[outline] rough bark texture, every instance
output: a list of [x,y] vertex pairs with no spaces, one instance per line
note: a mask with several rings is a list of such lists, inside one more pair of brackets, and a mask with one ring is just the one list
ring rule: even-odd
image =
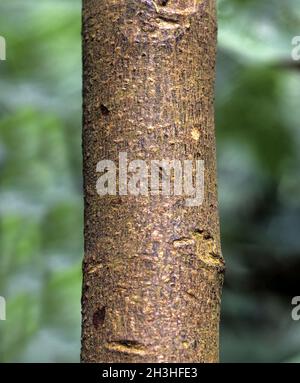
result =
[[[84,158],[85,220],[85,244],[83,298],[82,362],[218,362],[219,315],[224,266],[220,247],[217,197],[214,122],[214,94],[216,29],[215,0],[83,0],[84,108],[83,146]],[[128,152],[128,161],[135,159],[202,159],[205,164],[205,197],[200,207],[186,207],[184,196],[98,196],[96,190],[97,175],[96,163],[104,158],[118,163],[119,152]]]

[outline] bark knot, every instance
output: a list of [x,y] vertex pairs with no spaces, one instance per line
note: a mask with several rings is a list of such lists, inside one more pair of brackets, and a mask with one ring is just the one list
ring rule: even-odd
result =
[[160,26],[164,28],[170,28],[172,29],[180,26],[187,27],[189,26],[189,17],[197,13],[200,5],[204,5],[208,0],[152,0],[157,16]]
[[197,258],[209,267],[216,268],[223,272],[225,269],[225,262],[221,252],[220,246],[214,238],[209,231],[196,229],[192,236],[195,240],[196,244],[196,252]]

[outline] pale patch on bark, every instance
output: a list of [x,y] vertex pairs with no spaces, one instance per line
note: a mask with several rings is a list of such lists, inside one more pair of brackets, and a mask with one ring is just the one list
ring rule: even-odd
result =
[[133,341],[117,341],[113,342],[109,342],[105,343],[104,347],[109,351],[114,352],[122,353],[130,355],[134,355],[145,356],[147,353],[145,347],[137,342]]
[[192,138],[196,141],[198,141],[200,137],[200,133],[199,130],[198,130],[194,128],[193,130],[192,128],[191,134]]
[[208,232],[204,231],[196,231],[193,235],[196,241],[196,254],[199,259],[204,262],[207,266],[214,267],[219,267],[224,271],[225,263],[223,257],[221,253],[220,247],[212,236]]

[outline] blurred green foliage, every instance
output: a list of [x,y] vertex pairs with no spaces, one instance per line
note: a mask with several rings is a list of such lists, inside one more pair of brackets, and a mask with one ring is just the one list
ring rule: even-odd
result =
[[36,1],[11,0],[0,4],[0,32],[7,40],[7,61],[0,63],[0,111],[1,115],[0,126],[0,238],[1,248],[0,271],[0,294],[7,299],[7,320],[0,323],[0,361],[34,361],[41,362],[78,361],[80,348],[80,309],[81,263],[83,251],[82,225],[83,221],[81,179],[81,53],[80,21],[81,2],[77,0],[67,1],[58,0]]
[[[0,292],[7,300],[7,320],[0,323],[0,362],[75,362],[79,360],[80,340],[80,305],[83,211],[81,177],[81,0],[11,0],[0,3],[0,34],[7,39],[7,61],[0,63]],[[300,323],[291,320],[291,298],[299,294],[298,283],[300,267],[300,153],[300,107],[300,65],[291,60],[291,38],[300,34],[300,12],[298,0],[219,0],[219,44],[216,98],[216,120],[218,151],[219,191],[223,252],[227,261],[227,272],[223,297],[221,335],[221,361],[300,361]]]
[[300,361],[300,323],[291,321],[291,299],[299,293],[298,283],[300,268],[300,187],[299,156],[300,138],[299,129],[300,115],[299,104],[300,94],[300,65],[291,59],[291,40],[296,35],[300,35],[300,11],[296,0],[281,1],[277,0],[262,1],[258,0],[219,0],[219,49],[216,100],[216,119],[218,152],[219,194],[221,213],[222,247],[227,263],[227,269],[222,308],[221,341],[221,361],[266,362]]

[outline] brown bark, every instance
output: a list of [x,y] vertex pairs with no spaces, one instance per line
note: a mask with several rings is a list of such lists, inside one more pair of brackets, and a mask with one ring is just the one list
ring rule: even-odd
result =
[[[82,362],[218,362],[218,350],[220,299],[224,267],[220,246],[216,182],[214,118],[214,95],[216,28],[215,0],[84,0],[83,15],[84,115],[83,138],[85,206],[85,253],[83,269],[84,276],[82,306],[83,323],[82,344]],[[128,152],[128,160],[195,159],[205,160],[205,184],[204,200],[201,206],[187,207],[185,196],[135,196],[131,195],[99,196],[96,190],[97,177],[96,164],[103,159],[113,160],[117,165],[120,152]]]

